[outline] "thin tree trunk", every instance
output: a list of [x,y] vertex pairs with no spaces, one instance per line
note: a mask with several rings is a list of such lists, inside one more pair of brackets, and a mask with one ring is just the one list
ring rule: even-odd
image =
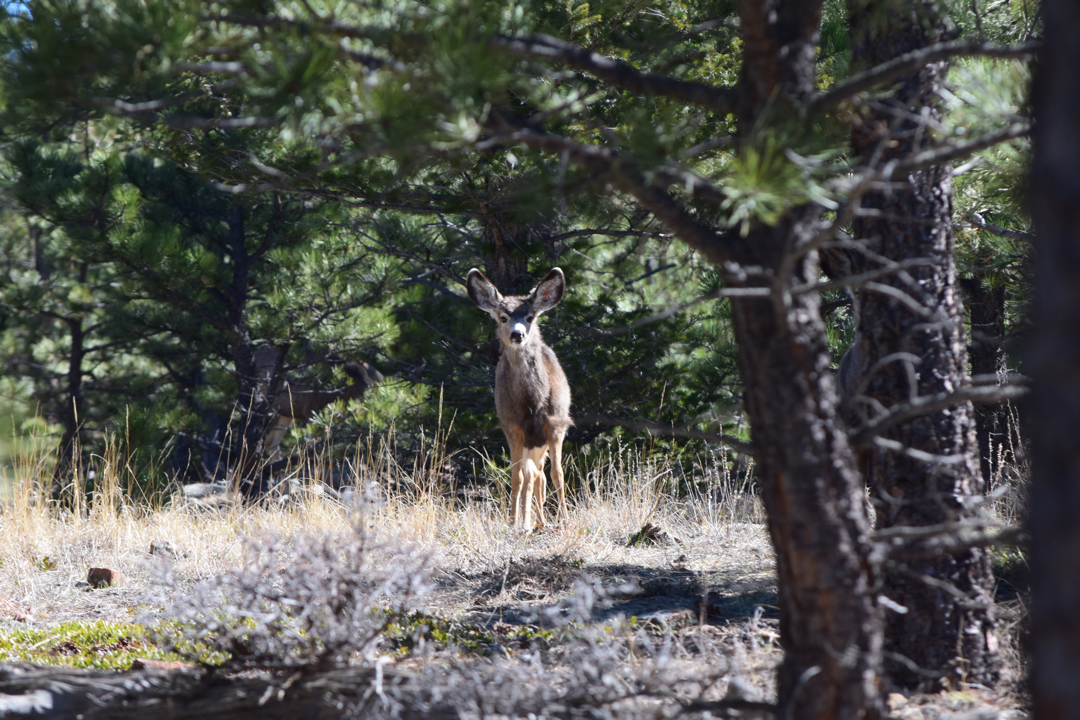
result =
[[79,482],[77,475],[79,468],[78,454],[81,446],[81,435],[80,430],[84,412],[83,381],[83,362],[85,355],[85,337],[81,319],[65,318],[64,322],[69,327],[70,343],[70,351],[64,396],[59,414],[64,429],[57,451],[57,457],[50,484],[50,494],[53,500],[68,506],[74,501],[75,484]]
[[[779,704],[785,717],[797,719],[876,718],[881,712],[878,683],[881,654],[881,616],[876,603],[877,563],[871,546],[862,490],[843,424],[837,419],[837,398],[818,295],[777,296],[772,277],[787,288],[818,279],[818,253],[806,253],[788,269],[789,258],[821,228],[818,206],[808,205],[792,210],[773,227],[753,224],[724,267],[729,287],[774,287],[770,298],[734,298],[731,305],[745,399],[770,534],[777,556],[781,642],[786,652],[778,673]],[[801,125],[797,110],[814,94],[815,52],[821,15],[821,3],[744,1],[739,4],[745,57],[739,83],[743,91],[738,116],[739,133],[749,138],[764,118]]]
[[1080,24],[1080,5],[1072,0],[1048,0],[1042,4],[1044,44],[1038,60],[1033,98],[1036,127],[1031,185],[1031,204],[1036,231],[1035,336],[1027,361],[1035,385],[1029,407],[1034,466],[1029,525],[1031,534],[1033,594],[1031,637],[1033,710],[1036,720],[1080,718],[1080,514],[1080,442],[1076,441],[1080,418],[1080,178],[1080,72],[1080,47],[1075,34]]
[[[780,634],[785,653],[778,675],[780,705],[794,718],[873,718],[879,714],[877,673],[881,658],[881,617],[875,601],[876,573],[860,481],[843,426],[836,417],[837,399],[818,295],[799,296],[780,321],[769,299],[737,299],[732,302],[742,381],[770,534],[776,552],[779,583]],[[746,238],[748,247],[763,250],[791,249],[798,240],[808,241],[816,212],[794,212],[777,228],[758,227]],[[817,277],[817,258],[811,253],[799,266],[792,281],[803,282]],[[771,264],[763,257],[765,267],[777,267],[781,253],[774,253]],[[730,285],[743,284],[729,277]]]
[[[901,189],[867,192],[860,206],[877,216],[863,216],[854,222],[854,235],[874,253],[892,261],[923,259],[926,263],[880,281],[915,300],[923,308],[917,312],[892,294],[864,288],[856,293],[861,312],[858,336],[865,354],[864,401],[855,398],[855,410],[865,418],[912,398],[956,389],[967,378],[967,360],[951,223],[952,195],[949,167],[937,167],[909,175]],[[992,593],[994,583],[987,549],[975,548],[951,556],[905,561],[901,558],[886,567],[883,594],[907,610],[886,616],[885,647],[893,681],[906,687],[962,681],[993,684],[998,676]],[[972,406],[966,403],[898,425],[884,435],[904,449],[874,447],[868,459],[867,478],[876,510],[878,527],[930,526],[971,516],[975,500],[986,493],[979,466]],[[865,110],[851,136],[855,151],[865,160],[877,155],[882,162],[916,153],[931,143],[930,132],[919,116],[928,109],[931,121],[940,117],[934,101],[948,68],[938,63],[902,80],[894,95]],[[854,62],[872,66],[934,42],[932,7],[916,3],[905,17],[892,4],[870,0],[848,0]],[[853,254],[857,272],[879,267],[868,255]]]
[[[1004,383],[1008,372],[1004,347],[1005,325],[1005,288],[1000,285],[986,285],[983,273],[977,271],[975,277],[961,281],[971,329],[970,350],[971,372],[973,376],[994,376]],[[1008,447],[1009,419],[1009,402],[1003,402],[974,405],[974,415],[981,470],[986,488],[991,489],[1000,472],[1003,459]]]

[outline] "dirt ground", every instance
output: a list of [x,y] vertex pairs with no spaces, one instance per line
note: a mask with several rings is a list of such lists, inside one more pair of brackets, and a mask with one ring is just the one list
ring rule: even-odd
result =
[[[709,697],[736,697],[763,702],[775,701],[774,670],[780,658],[774,559],[762,524],[719,515],[705,517],[689,505],[658,505],[652,496],[627,494],[614,498],[586,498],[577,504],[569,522],[548,531],[525,535],[507,528],[502,510],[496,506],[451,507],[431,499],[384,506],[368,520],[372,532],[412,544],[430,557],[431,591],[418,599],[420,612],[506,641],[484,651],[525,663],[536,653],[528,644],[514,640],[519,629],[555,627],[576,596],[590,596],[588,623],[602,628],[623,621],[661,642],[676,642],[688,648],[667,671],[685,675],[708,675],[716,686]],[[27,506],[0,514],[0,633],[22,628],[46,628],[68,621],[134,622],[168,602],[167,590],[155,582],[155,565],[165,561],[150,553],[151,544],[169,543],[178,592],[241,562],[243,536],[339,530],[349,522],[340,507],[320,501],[289,509],[206,511],[180,507],[152,515],[126,516],[122,509],[83,519],[52,517]],[[965,720],[1027,717],[1020,656],[1016,649],[1023,606],[1016,594],[1002,591],[1000,611],[1007,639],[1003,682],[994,690],[969,685],[930,695],[888,694],[889,711],[893,717],[915,720],[956,716]],[[95,565],[122,570],[125,582],[117,588],[91,589],[85,585],[87,569]],[[402,669],[422,670],[423,661],[474,663],[468,652],[395,660]],[[575,672],[570,651],[559,661],[558,635],[543,656],[562,663],[568,676]]]

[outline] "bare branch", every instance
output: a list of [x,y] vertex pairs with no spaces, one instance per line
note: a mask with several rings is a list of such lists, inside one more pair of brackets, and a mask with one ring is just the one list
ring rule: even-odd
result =
[[647,230],[615,230],[595,228],[585,228],[559,234],[548,238],[552,241],[557,241],[577,237],[593,235],[602,235],[612,237],[638,237],[642,236],[661,237],[670,237],[670,235],[655,232]]
[[724,297],[767,297],[771,295],[773,289],[764,287],[750,287],[746,288],[722,288],[706,294],[688,302],[672,305],[662,310],[622,326],[610,329],[594,329],[592,333],[601,336],[616,336],[626,334],[641,327],[668,319],[690,308],[707,301]]
[[900,442],[880,437],[873,437],[872,444],[876,447],[892,451],[916,461],[938,465],[956,465],[966,462],[968,456],[962,453],[945,455],[928,452],[907,446]]
[[165,124],[176,129],[194,129],[198,130],[223,129],[266,128],[275,127],[281,124],[281,119],[266,117],[211,118],[177,117],[167,117],[162,119]]
[[872,443],[874,437],[886,429],[915,418],[942,410],[965,402],[988,403],[1019,399],[1028,393],[1028,388],[1010,385],[996,386],[976,386],[966,385],[954,391],[919,397],[890,407],[885,414],[869,421],[861,427],[853,429],[849,434],[849,440],[854,447],[865,446]]
[[1017,59],[1028,59],[1034,56],[1040,44],[1030,43],[1018,46],[1011,46],[992,43],[947,42],[937,44],[908,53],[861,73],[831,89],[814,100],[812,104],[813,110],[818,112],[830,109],[856,94],[916,72],[927,65],[958,56],[976,56]]
[[833,281],[817,283],[808,283],[792,288],[790,292],[793,296],[810,292],[819,292],[840,287],[857,288],[868,282],[909,268],[935,265],[937,263],[932,260],[923,258],[915,258],[889,264],[883,267],[874,270]]
[[943,319],[905,292],[895,287],[872,281],[869,281],[862,284],[861,288],[868,291],[886,295],[898,301],[910,310],[915,314],[931,322],[938,322]]
[[1026,122],[1015,122],[1006,128],[986,134],[969,142],[956,144],[947,144],[918,153],[906,160],[898,162],[893,166],[890,173],[881,178],[888,180],[930,167],[969,157],[975,153],[1006,141],[1029,135],[1033,126]]
[[696,438],[725,445],[740,453],[748,455],[754,453],[751,444],[741,439],[722,433],[713,433],[693,430],[688,428],[662,424],[651,421],[631,420],[592,415],[586,415],[580,418],[580,423],[614,427],[620,427],[639,432],[647,432],[651,435],[659,435],[675,437]]
[[720,234],[713,228],[697,219],[691,212],[662,189],[645,184],[640,170],[628,159],[605,147],[581,144],[567,138],[532,129],[515,126],[494,111],[489,117],[489,123],[496,135],[476,144],[478,150],[504,144],[523,144],[564,157],[570,162],[580,166],[596,177],[607,177],[612,184],[631,195],[684,242],[715,265],[733,258],[736,240],[729,234]]
[[1023,528],[1015,526],[1005,526],[983,518],[964,521],[951,521],[931,526],[899,526],[880,529],[872,534],[872,539],[880,543],[889,557],[910,560],[954,554],[973,547],[1024,545],[1027,541],[1027,536]]
[[991,223],[986,222],[979,213],[974,212],[969,215],[968,219],[972,226],[979,228],[997,236],[1033,242],[1037,238],[1034,234],[1023,231],[1007,229]]
[[520,55],[550,59],[570,68],[586,72],[620,89],[639,94],[666,97],[701,106],[725,115],[735,111],[738,94],[736,88],[715,86],[659,75],[640,72],[626,62],[597,54],[551,36],[536,35],[524,38],[496,37],[492,43]]

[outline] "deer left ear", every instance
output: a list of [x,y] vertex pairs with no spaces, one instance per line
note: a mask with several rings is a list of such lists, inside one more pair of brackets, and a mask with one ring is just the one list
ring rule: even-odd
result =
[[533,291],[530,297],[534,312],[539,313],[544,312],[555,306],[561,299],[565,292],[565,277],[560,268],[556,267],[551,270],[541,281]]

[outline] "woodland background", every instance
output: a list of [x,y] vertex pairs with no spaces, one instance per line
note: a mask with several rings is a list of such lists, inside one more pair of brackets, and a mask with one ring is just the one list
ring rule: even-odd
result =
[[[542,324],[570,379],[576,420],[568,455],[622,451],[645,429],[657,435],[641,447],[678,469],[670,493],[696,498],[695,460],[718,443],[734,451],[721,462],[761,497],[777,561],[780,662],[775,706],[792,717],[870,717],[882,712],[882,677],[897,687],[994,686],[1000,675],[990,548],[1021,547],[1030,431],[1014,405],[1034,375],[1072,355],[1032,349],[1067,338],[1068,321],[1042,320],[1056,332],[1032,337],[1036,233],[1027,206],[1075,184],[1058,168],[1041,196],[1031,189],[1033,112],[1072,112],[1032,93],[1033,58],[1042,51],[1047,79],[1070,67],[1041,42],[1075,26],[1068,17],[1053,28],[1044,14],[1068,10],[1024,0],[947,3],[886,0],[735,2],[141,2],[8,2],[3,20],[0,341],[9,435],[54,448],[39,479],[41,496],[70,509],[72,493],[94,493],[95,462],[112,457],[128,496],[159,504],[169,483],[230,480],[244,495],[259,495],[279,476],[257,456],[277,392],[300,378],[343,389],[345,362],[365,360],[388,377],[359,403],[332,405],[286,441],[297,457],[319,458],[344,476],[358,447],[390,447],[400,463],[422,456],[433,432],[452,452],[428,479],[457,493],[503,462],[490,389],[497,352],[487,318],[466,299],[460,283],[470,267],[481,267],[504,293],[525,292],[553,266],[563,267],[570,292]],[[1066,293],[1043,305],[1046,316],[1075,307]],[[1004,495],[1017,511],[1003,520],[991,506]],[[849,374],[837,366],[849,346]]]

